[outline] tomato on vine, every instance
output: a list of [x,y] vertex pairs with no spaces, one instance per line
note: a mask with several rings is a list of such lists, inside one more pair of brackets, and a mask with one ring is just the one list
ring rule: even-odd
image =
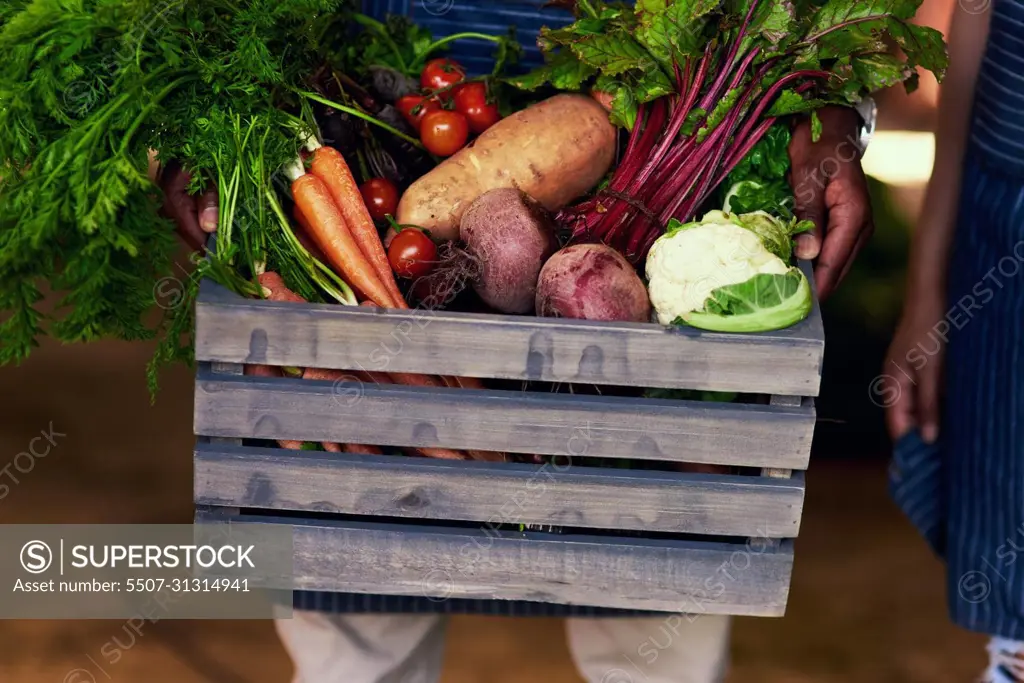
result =
[[455,109],[466,117],[472,132],[480,134],[501,119],[497,105],[488,101],[486,85],[480,81],[472,81],[459,86],[455,92],[454,101]]
[[437,257],[437,247],[428,235],[421,230],[414,228],[406,228],[399,231],[390,242],[387,252],[389,263],[393,271],[400,277],[411,279],[420,278],[430,273],[435,268]]
[[420,129],[423,118],[427,113],[441,109],[441,103],[435,98],[430,98],[420,95],[407,95],[400,98],[395,105],[398,110],[410,124],[414,128],[418,131]]
[[399,192],[393,183],[385,178],[372,178],[361,185],[360,190],[364,201],[371,216],[374,220],[385,220],[387,216],[395,214],[399,200]]
[[464,69],[456,62],[447,58],[438,58],[430,60],[426,63],[421,73],[421,85],[424,90],[434,92],[432,91],[446,90],[440,96],[447,101],[451,96],[450,88],[464,80],[466,75]]
[[433,154],[443,157],[451,156],[465,146],[469,136],[469,124],[466,117],[458,111],[438,110],[429,112],[423,119],[420,130],[420,139],[426,149]]

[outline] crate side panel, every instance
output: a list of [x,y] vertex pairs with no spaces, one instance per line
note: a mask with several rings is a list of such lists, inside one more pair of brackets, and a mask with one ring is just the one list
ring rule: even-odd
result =
[[194,423],[199,436],[365,443],[412,447],[438,447],[547,454],[560,456],[629,458],[743,466],[805,469],[808,463],[815,419],[813,406],[789,407],[590,396],[544,393],[430,388],[338,382],[211,375],[201,370],[197,380]]
[[814,316],[792,328],[772,333],[747,335],[710,333],[680,327],[669,329],[653,324],[617,323],[446,312],[404,311],[243,300],[210,283],[204,290],[197,305],[196,356],[197,360],[341,369],[357,369],[507,379],[814,396],[818,395],[823,344],[819,320]]
[[482,531],[405,525],[315,521],[302,522],[270,517],[254,517],[242,514],[214,518],[237,522],[288,523],[294,528],[294,589],[302,590],[455,598],[515,600],[703,614],[781,616],[785,610],[793,562],[791,541],[776,547],[757,543],[727,544],[579,536],[547,536],[535,533],[497,534]]
[[195,456],[195,498],[196,504],[373,516],[474,521],[489,524],[544,524],[575,527],[776,538],[796,537],[804,496],[803,481],[777,482],[766,478],[587,468],[575,466],[536,466],[508,463],[454,462],[396,456],[346,455],[198,444]]

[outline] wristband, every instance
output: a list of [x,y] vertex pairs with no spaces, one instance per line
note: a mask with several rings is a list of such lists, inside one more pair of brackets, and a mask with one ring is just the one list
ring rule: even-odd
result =
[[861,101],[856,104],[855,109],[860,117],[861,121],[861,125],[859,137],[857,144],[862,155],[864,154],[875,132],[877,123],[877,106],[874,99],[869,96],[865,96]]

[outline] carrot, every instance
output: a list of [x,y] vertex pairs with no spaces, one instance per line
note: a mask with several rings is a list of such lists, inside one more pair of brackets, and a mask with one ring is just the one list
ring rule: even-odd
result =
[[466,455],[459,451],[442,448],[428,448],[422,447],[420,448],[402,448],[403,452],[416,455],[422,455],[426,457],[437,459],[458,460],[467,460]]
[[311,230],[308,219],[296,205],[293,210],[293,217],[301,229],[295,231],[295,235],[304,248],[315,258],[324,263],[328,262],[326,257],[318,246],[311,238]]
[[487,389],[486,385],[478,378],[456,377],[448,377],[446,376],[442,378],[446,385],[453,388],[474,389]]
[[267,298],[272,301],[277,301],[301,303],[305,303],[305,299],[288,289],[282,278],[277,272],[267,271],[258,276],[258,281],[265,291],[264,292]]
[[339,269],[351,285],[362,291],[367,298],[382,306],[392,307],[396,305],[389,292],[380,281],[375,270],[361,252],[342,214],[323,181],[314,175],[302,174],[292,182],[292,191],[296,205],[308,221],[310,234],[333,266]]
[[443,382],[434,376],[421,374],[407,373],[390,372],[388,373],[394,383],[407,386],[436,387],[443,387],[447,385]]
[[409,308],[399,290],[374,221],[370,215],[358,186],[349,166],[340,152],[331,147],[323,146],[315,150],[310,170],[311,174],[323,181],[341,212],[364,256],[376,272],[378,278],[390,295],[396,308]]
[[343,451],[347,453],[367,454],[374,455],[382,455],[383,451],[377,446],[358,444],[343,444]]

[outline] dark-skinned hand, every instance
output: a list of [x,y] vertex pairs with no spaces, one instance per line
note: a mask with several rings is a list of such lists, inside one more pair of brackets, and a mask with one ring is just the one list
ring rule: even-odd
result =
[[822,123],[822,133],[818,142],[812,142],[812,128],[809,118],[795,126],[789,150],[792,168],[791,182],[796,200],[796,212],[799,218],[814,221],[815,231],[797,237],[796,254],[800,259],[815,260],[815,277],[820,299],[827,298],[847,274],[857,255],[871,237],[874,227],[866,177],[861,166],[858,145],[860,120],[855,110],[841,107],[827,107],[818,112]]
[[163,213],[174,222],[180,235],[189,247],[197,250],[202,249],[209,234],[216,231],[218,221],[217,190],[208,190],[198,195],[190,195],[187,190],[190,180],[189,174],[176,162],[172,162],[158,175],[158,183],[164,193]]

